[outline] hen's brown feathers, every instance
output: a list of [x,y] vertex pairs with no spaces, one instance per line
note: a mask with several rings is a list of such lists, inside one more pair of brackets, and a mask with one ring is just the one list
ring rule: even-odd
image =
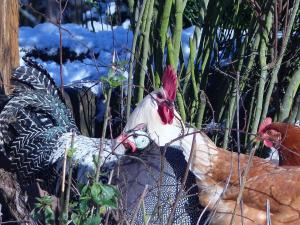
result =
[[[243,192],[243,214],[245,224],[266,224],[266,202],[270,201],[270,212],[273,225],[290,224],[300,224],[300,168],[294,167],[278,167],[261,158],[253,157],[249,172],[246,178],[245,188]],[[207,206],[212,211],[217,203],[217,212],[212,221],[212,224],[229,224],[230,222],[235,203],[240,191],[238,169],[238,154],[215,146],[213,142],[203,133],[196,134],[196,138],[197,147],[194,152],[191,169],[198,178],[198,184],[201,189],[199,196],[200,203]],[[240,154],[239,158],[241,173],[243,175],[249,161],[249,155]],[[241,224],[241,213],[238,206],[236,213],[236,224]],[[224,192],[227,181],[229,185]],[[189,150],[185,149],[187,156]]]

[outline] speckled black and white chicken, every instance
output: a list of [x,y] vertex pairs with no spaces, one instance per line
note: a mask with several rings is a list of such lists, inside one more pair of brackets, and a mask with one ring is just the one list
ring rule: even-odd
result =
[[[138,225],[149,224],[154,225],[167,224],[176,198],[178,197],[178,202],[175,208],[174,214],[171,220],[173,225],[196,225],[201,213],[201,209],[198,200],[198,188],[196,184],[195,178],[190,171],[183,189],[180,194],[183,183],[183,178],[186,170],[187,164],[181,151],[174,148],[160,148],[153,143],[151,146],[138,153],[132,153],[130,157],[122,157],[119,162],[118,169],[114,169],[116,174],[113,183],[119,187],[121,194],[120,214],[133,224]],[[142,204],[139,205],[142,194],[147,186]]]
[[[16,69],[12,75],[12,83],[14,87],[14,91],[2,104],[3,107],[0,114],[0,149],[4,158],[11,169],[16,172],[20,183],[27,184],[39,179],[48,181],[59,176],[59,169],[62,168],[62,163],[66,148],[70,148],[71,137],[73,132],[75,133],[74,142],[75,153],[72,160],[76,162],[76,171],[75,178],[80,181],[85,181],[89,173],[94,173],[94,167],[93,156],[99,154],[100,143],[100,139],[86,137],[81,135],[77,127],[70,111],[66,106],[60,92],[51,78],[48,73],[39,67],[35,68],[22,66]],[[118,159],[118,156],[123,155],[127,147],[138,148],[140,144],[142,146],[149,141],[145,136],[135,135],[129,135],[138,131],[133,130],[117,140],[105,140],[104,143],[101,157],[106,165]],[[57,176],[54,175],[56,170]]]

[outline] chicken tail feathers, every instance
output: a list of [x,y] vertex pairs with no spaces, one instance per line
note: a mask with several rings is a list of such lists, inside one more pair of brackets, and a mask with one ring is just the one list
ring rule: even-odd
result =
[[23,58],[23,59],[26,63],[27,66],[21,66],[16,69],[13,71],[11,80],[14,87],[14,93],[18,93],[23,91],[26,90],[43,90],[47,92],[47,94],[51,95],[61,101],[64,102],[63,96],[50,75],[42,66],[31,60],[27,58]]

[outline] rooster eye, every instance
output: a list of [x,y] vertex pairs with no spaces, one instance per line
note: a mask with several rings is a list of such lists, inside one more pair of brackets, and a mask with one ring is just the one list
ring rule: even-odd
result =
[[157,96],[159,99],[162,99],[163,97],[161,93],[158,93]]

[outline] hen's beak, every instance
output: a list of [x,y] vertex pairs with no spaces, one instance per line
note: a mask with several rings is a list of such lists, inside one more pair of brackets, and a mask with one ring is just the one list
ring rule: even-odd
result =
[[122,143],[123,145],[126,149],[130,149],[133,153],[137,151],[137,148],[135,144],[127,139],[129,138],[128,134],[127,134],[123,132],[123,133],[120,134],[116,139],[116,140],[118,143]]
[[259,142],[263,140],[263,136],[262,138],[261,134],[257,133],[256,137],[254,138],[254,142]]

